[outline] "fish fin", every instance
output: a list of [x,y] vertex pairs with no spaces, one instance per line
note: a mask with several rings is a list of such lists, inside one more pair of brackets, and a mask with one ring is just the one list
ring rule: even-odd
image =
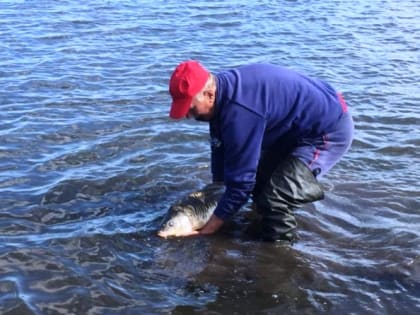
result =
[[193,192],[188,195],[189,197],[194,198],[200,199],[204,197],[204,195],[202,191],[195,191],[197,192]]

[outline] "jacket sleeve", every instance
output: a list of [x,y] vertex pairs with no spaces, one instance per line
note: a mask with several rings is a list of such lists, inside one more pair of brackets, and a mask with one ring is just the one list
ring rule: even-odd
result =
[[222,143],[224,150],[223,166],[224,168],[224,182],[226,189],[215,211],[215,215],[223,220],[228,220],[247,202],[255,184],[256,173],[261,150],[262,140],[265,128],[265,119],[256,113],[237,104],[229,104],[229,108],[225,110],[221,119],[221,125]]

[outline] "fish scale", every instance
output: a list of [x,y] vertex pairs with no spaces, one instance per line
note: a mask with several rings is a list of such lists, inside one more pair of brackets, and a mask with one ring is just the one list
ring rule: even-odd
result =
[[217,184],[211,184],[198,191],[189,194],[171,206],[165,216],[158,232],[159,236],[165,237],[181,235],[189,231],[197,230],[204,226],[214,212],[218,202],[224,191],[224,186]]

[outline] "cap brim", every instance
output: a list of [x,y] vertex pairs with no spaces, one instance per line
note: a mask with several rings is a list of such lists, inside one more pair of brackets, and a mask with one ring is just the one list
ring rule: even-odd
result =
[[192,102],[192,98],[185,98],[181,99],[173,100],[170,111],[169,116],[174,119],[178,119],[185,118],[191,106]]

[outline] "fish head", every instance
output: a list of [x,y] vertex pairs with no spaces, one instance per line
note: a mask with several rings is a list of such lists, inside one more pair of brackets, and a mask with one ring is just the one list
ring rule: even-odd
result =
[[158,236],[165,238],[173,236],[181,236],[193,231],[193,227],[188,213],[192,210],[185,206],[175,205],[170,208],[168,212],[165,216],[162,222],[161,227],[158,232]]

